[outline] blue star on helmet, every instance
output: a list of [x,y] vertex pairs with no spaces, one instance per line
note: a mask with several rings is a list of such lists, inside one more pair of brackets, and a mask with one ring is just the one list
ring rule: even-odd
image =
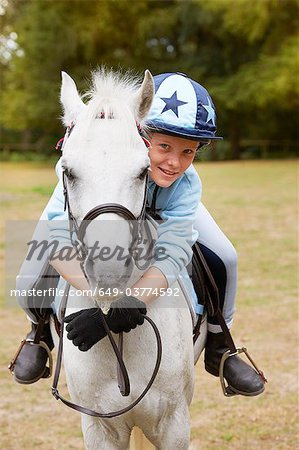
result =
[[177,91],[175,91],[170,98],[164,98],[160,97],[165,103],[164,109],[162,110],[161,114],[169,110],[172,110],[177,117],[179,117],[178,112],[178,107],[188,103],[177,99]]
[[215,126],[215,111],[213,107],[209,98],[207,98],[208,104],[209,105],[202,105],[206,110],[208,112],[208,116],[206,121],[209,122],[211,120],[213,125]]

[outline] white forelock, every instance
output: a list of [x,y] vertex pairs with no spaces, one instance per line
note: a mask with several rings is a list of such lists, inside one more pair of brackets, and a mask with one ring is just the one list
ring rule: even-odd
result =
[[88,105],[88,115],[91,119],[100,116],[101,112],[105,113],[105,118],[128,118],[128,115],[132,117],[134,116],[134,103],[135,95],[141,84],[140,78],[128,72],[126,73],[111,71],[104,68],[101,68],[93,72],[92,77],[92,85],[90,89],[82,98],[89,98]]
[[129,72],[124,73],[115,71],[110,71],[102,67],[93,72],[92,77],[92,87],[89,93],[92,98],[98,97],[102,97],[115,98],[119,100],[122,99],[125,101],[135,93],[140,86],[142,80],[138,77]]

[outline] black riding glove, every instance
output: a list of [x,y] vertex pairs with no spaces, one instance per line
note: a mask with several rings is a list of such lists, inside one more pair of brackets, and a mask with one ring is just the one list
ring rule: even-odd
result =
[[[106,336],[106,332],[104,328],[101,315],[98,308],[93,308],[89,309],[85,309],[69,315],[63,319],[66,324],[67,338],[82,351],[88,351],[94,345]],[[133,329],[138,325],[142,325],[144,321],[144,316],[147,311],[144,303],[134,297],[129,297],[125,296],[112,304],[112,307],[105,318],[109,329],[115,333],[128,332]]]
[[125,296],[120,299],[112,303],[111,308],[108,313],[106,318],[109,329],[115,333],[128,332],[132,329],[136,328],[137,325],[142,325],[144,322],[144,316],[147,312],[145,303],[132,296]]
[[67,337],[68,339],[72,340],[73,344],[78,347],[82,351],[87,351],[94,345],[106,336],[106,332],[104,328],[102,320],[101,315],[98,308],[87,309],[81,310],[75,313],[71,314],[64,318],[64,322],[68,323],[67,327],[66,325]]

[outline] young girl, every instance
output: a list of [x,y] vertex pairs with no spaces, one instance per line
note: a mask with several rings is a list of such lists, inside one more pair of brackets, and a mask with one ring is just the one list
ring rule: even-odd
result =
[[[237,260],[236,253],[232,245],[218,227],[201,202],[201,182],[197,173],[192,164],[198,149],[216,139],[216,120],[215,109],[211,98],[205,88],[182,73],[166,73],[154,77],[155,95],[147,123],[150,141],[149,155],[151,166],[148,188],[150,204],[157,185],[156,207],[163,221],[157,228],[157,245],[164,249],[168,258],[154,261],[133,287],[134,296],[126,296],[114,302],[107,315],[108,326],[114,333],[127,332],[139,325],[143,324],[147,303],[155,301],[157,290],[170,287],[192,259],[192,246],[197,239],[218,286],[222,312],[228,327],[232,325],[237,279]],[[82,351],[86,351],[106,335],[96,308],[82,310],[70,315],[64,319],[67,324],[68,338]],[[260,375],[236,355],[227,359],[224,366],[224,375],[230,388],[236,393],[249,396],[261,394],[265,387]],[[15,380],[21,383],[31,383],[44,376],[47,359],[46,351],[42,347],[32,346],[24,346],[19,354],[14,370]],[[208,336],[205,353],[205,369],[212,374],[219,377],[219,367],[222,355],[229,350],[220,326],[215,318],[208,318]],[[65,210],[61,179],[47,207],[48,218],[51,222],[51,240],[63,236],[65,246],[69,245],[68,230],[63,230],[61,219],[69,220]],[[54,259],[52,265],[60,275],[77,289],[89,289],[88,284],[83,275],[78,261],[74,260],[68,262]],[[42,337],[50,349],[54,348],[48,325]],[[36,327],[33,322],[32,329],[27,338],[33,337]],[[139,288],[151,288],[151,294]],[[58,162],[58,175],[61,176],[61,169]],[[173,220],[176,226],[171,226]]]

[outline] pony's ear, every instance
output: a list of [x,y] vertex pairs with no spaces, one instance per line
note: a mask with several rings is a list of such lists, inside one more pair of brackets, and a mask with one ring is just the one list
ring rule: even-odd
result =
[[153,100],[154,94],[154,83],[153,78],[149,70],[146,70],[144,78],[141,86],[138,90],[136,94],[135,100],[136,116],[139,121],[144,119],[148,114]]
[[78,114],[82,109],[85,105],[81,99],[74,81],[67,73],[62,71],[61,73],[62,79],[61,91],[60,100],[64,110],[63,121],[64,125],[69,126],[71,122],[75,122],[76,118]]

